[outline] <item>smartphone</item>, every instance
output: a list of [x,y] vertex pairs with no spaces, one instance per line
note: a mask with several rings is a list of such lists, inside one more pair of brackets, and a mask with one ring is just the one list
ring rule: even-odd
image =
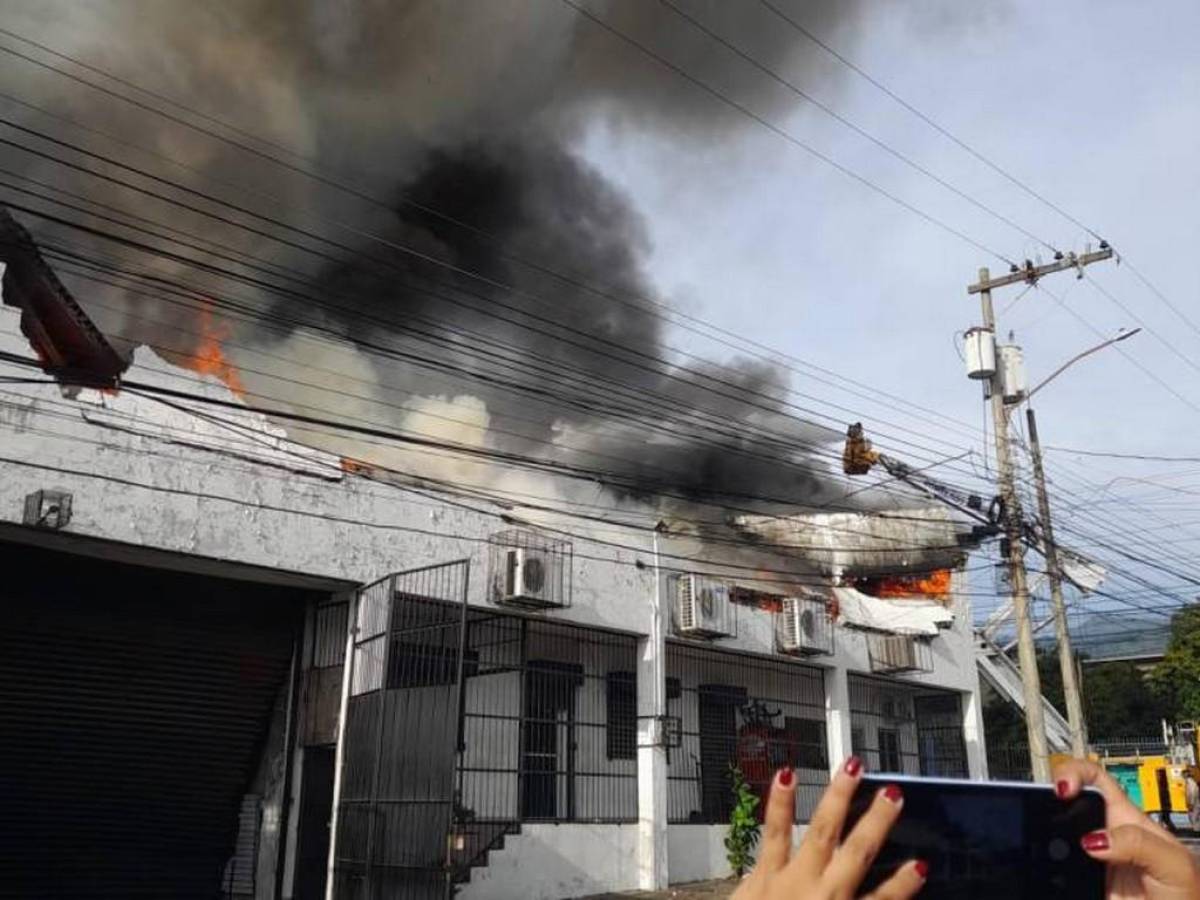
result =
[[865,775],[852,801],[844,835],[848,835],[883,786],[896,783],[904,792],[904,808],[860,889],[863,895],[873,890],[907,860],[924,859],[929,865],[928,881],[919,895],[920,900],[1033,900],[1103,900],[1105,877],[1104,865],[1085,855],[1080,845],[1081,836],[1104,827],[1105,811],[1102,795],[1090,788],[1069,802],[1060,800],[1049,785],[929,779],[901,776]]

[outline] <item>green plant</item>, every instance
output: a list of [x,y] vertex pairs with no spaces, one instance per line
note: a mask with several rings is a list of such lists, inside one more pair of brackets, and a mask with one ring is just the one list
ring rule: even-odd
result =
[[754,857],[754,850],[760,838],[761,825],[757,816],[757,808],[761,801],[746,781],[740,769],[732,763],[729,767],[731,778],[731,788],[734,801],[728,831],[724,841],[728,862],[735,875],[740,878],[751,865]]

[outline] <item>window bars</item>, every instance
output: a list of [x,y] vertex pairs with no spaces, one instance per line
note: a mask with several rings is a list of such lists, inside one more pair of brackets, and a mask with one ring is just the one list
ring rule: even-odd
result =
[[867,676],[850,675],[849,683],[852,752],[861,757],[869,771],[876,772],[947,777],[968,777],[962,722],[961,698],[956,692],[925,688]]
[[501,614],[480,614],[469,620],[467,646],[471,664],[466,682],[458,800],[463,815],[477,821],[568,822],[629,822],[637,819],[635,638],[564,624]]
[[738,766],[753,789],[763,796],[776,770],[786,764],[795,767],[797,783],[796,821],[807,821],[828,780],[829,768],[825,727],[823,670],[788,660],[766,658],[676,642],[667,644],[668,714],[681,721],[681,746],[668,750],[668,821],[674,823],[726,824],[733,804],[731,766]]

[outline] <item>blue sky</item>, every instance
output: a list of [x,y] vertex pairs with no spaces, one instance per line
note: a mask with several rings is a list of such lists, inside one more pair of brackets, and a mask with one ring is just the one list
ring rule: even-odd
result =
[[[751,121],[715,146],[685,134],[649,134],[599,120],[586,133],[586,154],[636,199],[652,235],[651,277],[677,307],[729,330],[925,405],[974,426],[976,449],[984,412],[978,387],[965,379],[953,335],[980,320],[978,302],[964,291],[982,264],[1002,273],[1004,265],[866,189]],[[873,4],[869,15],[830,40],[861,66],[934,119],[1107,238],[1189,318],[1200,325],[1192,259],[1200,234],[1194,199],[1200,192],[1200,61],[1192,39],[1200,30],[1200,5],[1184,2],[1154,4],[1009,2],[939,25],[929,4]],[[1037,399],[1043,444],[1152,455],[1197,455],[1200,445],[1199,332],[1179,319],[1123,266],[1104,262],[1088,273],[1131,311],[1126,313],[1089,284],[1064,273],[1044,285],[1102,333],[1140,326],[1148,330],[1122,345],[1130,356],[1194,405],[1187,405],[1117,352],[1108,349],[1060,378]],[[781,74],[954,185],[1060,248],[1080,250],[1093,238],[997,175],[837,64],[806,60]],[[1083,502],[1090,492],[1077,478],[1101,487],[1114,477],[1152,479],[1159,485],[1122,479],[1071,515],[1095,530],[1099,511],[1152,538],[1169,535],[1177,555],[1194,557],[1200,506],[1198,466],[1089,459],[1051,451],[1051,476]],[[912,170],[799,99],[786,113],[767,113],[786,131],[1003,254],[1019,259],[1049,252]],[[1098,339],[1044,291],[1011,287],[995,295],[1002,333],[1014,328],[1033,383]],[[912,424],[920,414],[842,397],[865,417]],[[964,433],[931,428],[929,446],[948,454],[973,442]],[[729,352],[682,331],[673,343],[715,354]],[[828,388],[795,376],[792,386],[837,398]],[[804,4],[790,1],[783,6],[803,22]],[[745,16],[770,15],[748,2]],[[1159,584],[1181,582],[1159,572]]]

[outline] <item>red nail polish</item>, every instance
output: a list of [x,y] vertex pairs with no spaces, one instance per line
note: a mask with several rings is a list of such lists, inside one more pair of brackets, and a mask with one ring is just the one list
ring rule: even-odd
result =
[[852,777],[857,777],[862,770],[862,763],[860,758],[856,756],[851,756],[846,761],[844,765],[844,770],[846,774]]
[[780,768],[778,775],[778,781],[781,786],[786,788],[791,786],[794,778],[794,771],[789,767]]
[[1065,780],[1059,780],[1056,784],[1055,789],[1057,796],[1061,799],[1067,799],[1069,790],[1069,783]]
[[1083,849],[1090,852],[1103,851],[1108,850],[1110,845],[1109,838],[1105,831],[1094,831],[1084,836],[1081,840],[1081,845]]
[[929,865],[927,861],[923,860],[917,860],[914,865],[914,868],[918,876],[923,880],[927,880],[929,871]]
[[882,791],[883,795],[886,799],[894,804],[900,803],[903,798],[903,793],[899,786],[894,784],[889,784]]

